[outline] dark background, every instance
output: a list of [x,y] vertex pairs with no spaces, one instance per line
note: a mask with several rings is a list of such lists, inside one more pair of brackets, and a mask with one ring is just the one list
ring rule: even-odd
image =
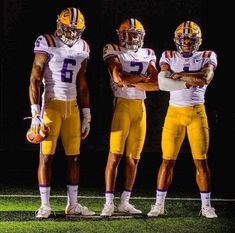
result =
[[[230,79],[233,70],[229,64],[230,50],[228,36],[231,31],[230,25],[232,16],[228,13],[229,6],[217,1],[189,0],[185,1],[181,0],[138,0],[62,1],[3,0],[1,9],[2,13],[1,53],[0,110],[1,115],[0,122],[0,148],[1,154],[0,185],[11,183],[26,183],[37,184],[36,173],[39,147],[28,143],[25,138],[25,134],[30,125],[30,121],[24,121],[23,118],[30,115],[30,104],[28,94],[29,79],[34,53],[33,55],[34,42],[39,35],[45,33],[53,33],[56,27],[57,15],[67,7],[77,7],[83,12],[86,22],[86,29],[82,37],[89,43],[91,51],[87,74],[91,98],[92,120],[91,131],[88,138],[82,144],[81,151],[82,169],[81,184],[89,183],[100,190],[104,190],[104,171],[108,150],[109,133],[112,109],[112,93],[109,86],[109,77],[102,59],[102,47],[109,42],[117,42],[116,27],[126,18],[134,17],[141,21],[146,30],[145,43],[144,47],[149,47],[155,50],[158,60],[165,49],[176,49],[173,42],[174,30],[183,20],[192,20],[200,25],[203,35],[203,43],[200,48],[216,51],[218,58],[218,66],[215,72],[215,76],[206,93],[206,106],[210,128],[210,138],[209,161],[211,169],[214,195],[234,196],[234,190],[224,182],[233,179],[233,144],[235,133],[234,121],[235,117],[234,104],[232,100],[232,87]],[[146,102],[148,117],[148,124],[146,140],[135,186],[140,189],[144,187],[154,193],[155,173],[159,167],[161,159],[161,150],[160,145],[161,131],[168,102],[168,93],[161,91],[156,92],[148,92]],[[186,186],[192,190],[196,190],[194,178],[194,169],[187,140],[182,148],[175,170],[173,188],[178,186],[183,192]],[[65,174],[65,164],[62,147],[59,142],[58,149],[58,155],[55,160],[54,182],[63,181]],[[121,187],[123,175],[121,171],[119,181]],[[120,169],[124,168],[122,163]]]

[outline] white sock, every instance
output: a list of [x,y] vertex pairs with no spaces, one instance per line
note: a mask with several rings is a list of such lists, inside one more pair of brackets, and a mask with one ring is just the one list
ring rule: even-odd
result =
[[114,196],[114,194],[112,193],[105,193],[106,203],[106,204],[110,205],[108,204],[113,204]]
[[67,204],[70,205],[75,205],[77,202],[78,186],[79,185],[67,185]]
[[200,194],[201,198],[201,202],[202,208],[207,207],[211,207],[211,197],[210,199],[211,195],[211,192],[206,192],[208,193],[202,192]]
[[157,190],[156,193],[156,200],[155,205],[163,205],[164,207],[165,200],[167,193],[167,191],[163,191]]
[[50,206],[49,200],[50,198],[50,192],[51,188],[50,186],[48,187],[43,187],[39,186],[40,195],[41,199],[41,205],[44,206],[42,205]]
[[131,191],[125,191],[127,190],[123,191],[122,195],[121,196],[121,203],[129,202],[130,197],[131,195]]

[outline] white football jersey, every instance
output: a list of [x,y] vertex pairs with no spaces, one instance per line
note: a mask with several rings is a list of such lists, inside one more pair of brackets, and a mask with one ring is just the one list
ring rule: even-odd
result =
[[69,47],[63,43],[60,39],[52,35],[45,34],[38,37],[35,43],[34,49],[34,53],[46,53],[48,57],[47,65],[45,68],[43,79],[44,88],[43,97],[45,99],[72,100],[76,100],[77,94],[76,81],[78,73],[82,63],[85,59],[89,58],[89,53],[90,51],[87,42],[81,39],[75,44],[71,47]]
[[[124,71],[131,74],[138,74],[136,75],[142,74],[142,75],[146,74],[147,69],[150,63],[152,62],[156,63],[156,58],[155,54],[153,50],[148,48],[141,48],[136,51],[129,50],[123,47],[119,46],[115,44],[108,44],[104,47],[103,52],[103,58],[104,60],[112,56],[116,56],[119,58],[120,62],[122,65],[123,71]],[[134,87],[128,87],[126,88],[120,87],[114,82],[112,78],[110,80],[112,90],[115,97],[122,97],[128,99],[145,99],[146,97],[146,93],[144,90],[140,90]]]
[[[160,61],[160,65],[166,63],[169,65],[172,72],[197,72],[201,70],[206,64],[212,64],[216,69],[217,63],[217,56],[215,52],[211,51],[198,51],[194,53],[191,57],[183,57],[179,52],[175,51],[164,51],[161,56]],[[192,87],[185,89],[174,91],[170,91],[170,97],[169,104],[175,106],[193,106],[197,104],[201,104],[205,102],[205,95],[207,84],[202,87]]]

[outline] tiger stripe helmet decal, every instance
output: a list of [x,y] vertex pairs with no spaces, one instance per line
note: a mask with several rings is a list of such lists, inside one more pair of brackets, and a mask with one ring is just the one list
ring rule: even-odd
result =
[[85,22],[84,17],[80,10],[75,8],[68,8],[64,10],[63,10],[58,17],[58,21],[59,20],[61,24],[71,27],[73,27],[79,30],[84,30],[85,28]]

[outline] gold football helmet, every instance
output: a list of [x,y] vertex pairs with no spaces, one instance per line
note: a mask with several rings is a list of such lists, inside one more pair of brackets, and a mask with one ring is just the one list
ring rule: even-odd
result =
[[176,45],[178,52],[179,52],[185,57],[193,56],[192,55],[193,53],[198,50],[202,42],[202,35],[200,27],[194,22],[192,21],[185,21],[179,25],[175,31],[174,37],[174,41]]
[[137,19],[131,18],[129,19],[127,19],[123,22],[121,24],[117,30],[117,33],[119,37],[119,42],[121,46],[126,48],[130,50],[137,50],[143,46],[144,41],[145,31],[143,26]]
[[64,10],[58,15],[57,22],[57,26],[56,35],[60,38],[62,42],[69,46],[73,46],[80,39],[85,28],[85,22],[84,17],[80,10],[79,9],[70,7]]

